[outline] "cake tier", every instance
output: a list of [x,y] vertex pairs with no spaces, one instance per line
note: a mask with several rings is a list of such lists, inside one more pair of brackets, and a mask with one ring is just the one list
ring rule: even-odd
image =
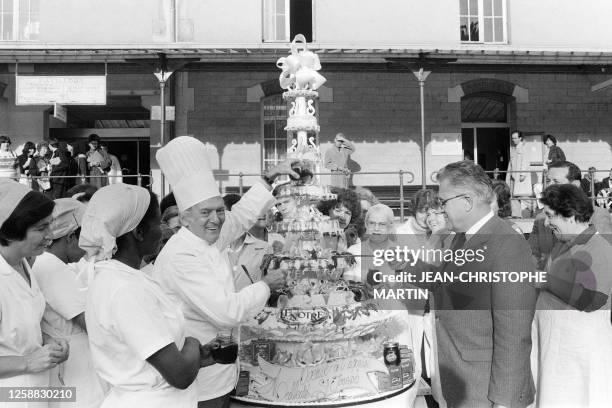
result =
[[[415,363],[411,346],[411,330],[404,310],[382,311],[370,304],[356,303],[337,307],[326,307],[266,309],[259,317],[241,328],[239,354],[241,373],[238,388],[238,399],[252,403],[289,406],[363,402],[378,397],[387,396],[410,387],[414,383]],[[385,365],[385,341],[393,340],[399,344],[394,364]]]
[[283,99],[286,100],[292,100],[298,97],[304,97],[308,99],[311,98],[318,98],[319,94],[317,91],[305,89],[293,89],[287,91],[282,94]]
[[320,127],[317,122],[317,118],[314,116],[306,114],[304,115],[296,115],[289,116],[287,120],[287,125],[285,128],[286,131],[297,131],[318,132],[320,131]]
[[342,306],[316,306],[308,308],[299,307],[277,308],[266,308],[254,318],[241,327],[241,335],[248,336],[242,338],[255,338],[279,341],[291,341],[295,342],[344,340],[369,334],[373,332],[382,324],[397,316],[399,311],[389,310],[378,310],[372,304],[364,303],[355,303]]

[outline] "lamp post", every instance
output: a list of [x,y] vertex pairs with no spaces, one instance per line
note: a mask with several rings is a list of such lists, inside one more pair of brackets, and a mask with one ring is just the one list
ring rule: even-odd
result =
[[426,173],[426,160],[425,127],[425,117],[424,98],[424,94],[425,82],[431,71],[425,71],[422,67],[418,70],[411,70],[418,80],[420,91],[420,97],[421,131],[421,159],[422,181],[422,188],[425,189],[427,184]]
[[433,68],[457,61],[457,58],[453,58],[433,56],[428,56],[429,53],[419,52],[417,57],[391,57],[385,58],[389,63],[398,65],[404,68],[408,68],[418,80],[420,91],[420,106],[421,128],[421,160],[422,182],[422,187],[426,188],[427,184],[426,165],[425,115],[424,92],[425,85],[427,78],[431,73]]

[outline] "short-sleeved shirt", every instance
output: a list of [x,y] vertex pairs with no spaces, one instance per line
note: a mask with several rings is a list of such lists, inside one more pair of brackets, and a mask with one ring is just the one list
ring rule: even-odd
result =
[[109,260],[95,263],[95,276],[89,287],[86,310],[86,319],[93,362],[100,376],[112,385],[112,390],[102,406],[123,407],[144,406],[151,407],[194,407],[198,401],[194,383],[186,391],[172,387],[146,359],[169,344],[175,343],[179,350],[183,347],[185,339],[184,331],[185,323],[184,317],[179,305],[166,296],[156,282],[141,272],[115,260]]
[[43,332],[55,337],[64,337],[84,332],[79,326],[73,323],[72,319],[85,311],[86,291],[78,282],[75,270],[54,255],[49,252],[45,252],[37,257],[32,268],[32,274],[36,279],[47,303],[42,324]]

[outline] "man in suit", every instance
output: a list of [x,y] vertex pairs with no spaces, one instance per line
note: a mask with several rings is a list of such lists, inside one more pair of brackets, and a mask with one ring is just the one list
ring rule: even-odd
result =
[[[488,279],[479,282],[472,279],[448,282],[432,287],[437,310],[436,328],[442,392],[449,407],[526,407],[534,401],[534,385],[530,368],[531,330],[536,298],[536,290],[526,282],[510,283],[493,283]],[[446,165],[438,175],[440,203],[456,233],[452,248],[456,258],[442,267],[443,272],[452,272],[456,275],[462,272],[529,272],[534,270],[529,247],[523,237],[491,211],[490,206],[493,196],[491,180],[480,166],[470,161],[462,161]],[[468,250],[481,251],[482,258],[460,259]]]
[[[556,237],[551,229],[545,225],[545,221],[546,217],[544,213],[540,213],[535,217],[533,228],[528,240],[532,250],[538,269],[543,270],[554,245],[563,245]],[[572,184],[579,188],[583,185],[580,167],[571,162],[563,161],[561,162],[556,162],[550,165],[547,174],[547,185],[558,184]],[[608,211],[600,207],[594,207],[594,211],[589,223],[601,234],[612,243],[612,219]]]

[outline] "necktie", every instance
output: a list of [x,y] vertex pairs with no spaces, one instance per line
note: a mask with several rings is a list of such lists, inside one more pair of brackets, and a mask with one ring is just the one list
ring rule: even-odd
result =
[[461,249],[464,245],[466,241],[466,236],[465,232],[458,232],[453,239],[452,243],[451,244],[451,249],[455,250],[456,249]]

